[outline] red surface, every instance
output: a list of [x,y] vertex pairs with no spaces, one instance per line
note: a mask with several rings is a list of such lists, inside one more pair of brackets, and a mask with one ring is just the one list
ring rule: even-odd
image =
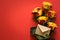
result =
[[[33,21],[32,17],[33,19],[33,17],[32,13],[31,13],[34,8],[42,5],[40,4],[45,0],[0,0],[0,40],[36,40],[31,36],[30,35],[30,29],[31,27],[36,25],[37,24]],[[56,19],[56,23],[58,26],[55,33],[54,32],[54,37],[56,40],[60,40],[60,1],[56,0],[46,0],[44,1],[48,1],[52,3],[53,5],[53,9],[57,12],[56,16],[57,15]]]

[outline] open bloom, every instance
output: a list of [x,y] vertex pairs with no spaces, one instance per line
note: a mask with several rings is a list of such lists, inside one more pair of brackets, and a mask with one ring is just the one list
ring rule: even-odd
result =
[[48,22],[47,25],[48,23],[48,27],[49,27],[53,30],[58,26],[53,22]]
[[52,4],[48,2],[43,2],[42,8],[43,7],[45,9],[51,9],[52,8]]
[[47,12],[46,16],[51,17],[49,18],[54,18],[56,16],[56,12],[52,10],[51,10]]
[[39,18],[37,19],[40,24],[44,24],[48,19],[48,17],[44,16],[39,16],[41,17],[37,17]]
[[34,9],[32,13],[36,16],[41,16],[42,14],[42,9],[39,7],[38,7]]

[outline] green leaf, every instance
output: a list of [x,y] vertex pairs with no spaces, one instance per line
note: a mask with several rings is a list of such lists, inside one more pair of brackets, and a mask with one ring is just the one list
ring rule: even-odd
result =
[[50,35],[54,33],[54,30],[51,30],[50,33]]
[[43,25],[47,27],[47,22],[43,24]]
[[47,34],[46,33],[46,38],[50,38],[51,37]]
[[30,32],[33,36],[35,34],[36,28],[37,27],[32,27],[30,30]]
[[32,19],[36,22],[37,22],[37,18],[40,16],[36,16]]
[[54,22],[54,18],[49,18],[49,20],[47,21]]
[[36,35],[36,38],[39,40],[48,40],[48,38],[46,37],[44,37],[40,35]]

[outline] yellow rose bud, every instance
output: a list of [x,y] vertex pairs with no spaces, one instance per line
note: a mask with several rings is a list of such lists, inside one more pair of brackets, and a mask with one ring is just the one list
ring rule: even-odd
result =
[[49,27],[53,30],[58,26],[53,22],[48,22],[47,25],[48,23],[48,27]]
[[32,13],[36,15],[34,16],[41,16],[42,14],[42,9],[39,7],[38,7],[34,9]]
[[47,11],[52,15],[49,17],[54,18],[56,16],[56,12],[52,10],[49,10],[51,11]]
[[48,2],[43,2],[43,8],[46,9],[50,9],[52,6],[52,4]]
[[40,7],[35,8],[32,12],[38,12],[37,8],[38,9],[39,8],[40,10]]
[[42,16],[41,17],[37,17],[39,18],[37,19],[39,23],[43,24],[44,23],[47,21],[48,17]]

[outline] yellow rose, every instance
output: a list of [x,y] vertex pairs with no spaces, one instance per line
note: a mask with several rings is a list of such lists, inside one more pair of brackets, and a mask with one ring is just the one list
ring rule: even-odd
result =
[[46,15],[47,17],[54,18],[56,17],[56,12],[52,10],[49,10]]
[[52,4],[48,2],[43,2],[43,6],[41,6],[45,9],[50,9],[52,6]]
[[39,18],[37,19],[40,24],[44,24],[48,19],[48,17],[42,16],[41,17],[37,17]]
[[52,14],[51,15],[50,17],[52,18],[56,16],[56,12],[52,10],[51,10],[48,12]]
[[42,9],[39,7],[38,7],[34,9],[32,13],[36,16],[41,16],[42,14]]
[[53,22],[48,22],[47,25],[48,23],[48,27],[49,27],[53,30],[58,26]]

